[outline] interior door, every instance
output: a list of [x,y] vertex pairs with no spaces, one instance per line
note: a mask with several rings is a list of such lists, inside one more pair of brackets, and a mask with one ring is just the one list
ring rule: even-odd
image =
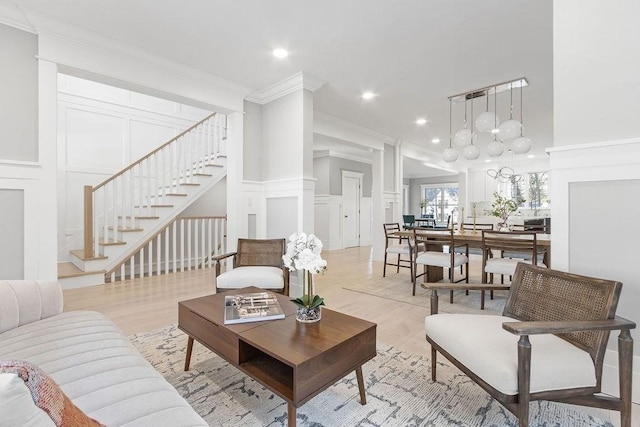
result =
[[359,213],[360,191],[360,178],[343,176],[342,184],[343,200],[343,245],[345,248],[352,247],[356,247],[360,245],[359,226]]

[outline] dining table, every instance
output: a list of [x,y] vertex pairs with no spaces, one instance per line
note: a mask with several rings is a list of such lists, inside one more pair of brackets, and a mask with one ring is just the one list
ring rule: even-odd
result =
[[436,220],[433,218],[415,218],[414,221],[418,226],[419,227],[428,227],[435,228],[436,224]]
[[[467,244],[469,247],[482,248],[482,230],[466,230],[457,230],[453,232],[455,246]],[[545,251],[543,262],[547,267],[551,268],[551,234],[537,233],[536,238],[536,243],[539,248]],[[442,267],[432,266],[428,266],[426,278],[426,282],[437,282],[443,279],[444,276]],[[441,233],[449,230],[425,229],[415,229],[415,232],[419,236],[427,236],[431,233]],[[404,230],[394,233],[401,237],[413,237],[414,230]]]

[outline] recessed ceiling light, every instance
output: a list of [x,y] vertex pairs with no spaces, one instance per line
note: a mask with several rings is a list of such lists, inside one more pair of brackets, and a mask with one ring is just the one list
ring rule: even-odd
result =
[[282,59],[282,58],[286,58],[288,55],[288,51],[282,48],[277,48],[272,51],[274,57]]
[[367,91],[362,93],[362,98],[366,100],[369,100],[375,97],[375,95],[374,93],[370,91]]
[[430,141],[434,144],[437,144],[441,142],[439,138],[435,138]]
[[485,162],[488,163],[489,163],[493,161],[490,159],[485,159]]
[[427,120],[424,118],[418,118],[415,123],[419,125],[423,125],[427,123]]
[[534,154],[530,154],[526,157],[530,158],[534,158],[536,156]]
[[499,129],[497,128],[495,128],[491,130],[492,135],[493,134],[497,134],[499,133]]

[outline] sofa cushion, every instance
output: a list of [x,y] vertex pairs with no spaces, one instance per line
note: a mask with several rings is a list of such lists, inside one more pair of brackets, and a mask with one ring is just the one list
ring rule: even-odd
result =
[[[521,259],[501,258],[492,258],[487,260],[485,265],[484,270],[487,273],[506,275],[512,276],[515,272],[516,267],[519,262],[526,262]],[[537,266],[544,267],[546,268],[546,266],[542,261],[542,259],[537,259]],[[531,264],[531,260],[529,260],[528,264]]]
[[156,426],[160,425],[183,426],[203,426],[207,425],[175,390],[144,358],[113,323],[100,313],[88,311],[71,311],[22,326],[0,334],[0,358],[10,358],[27,360],[37,365],[49,375],[72,401],[77,406],[90,417],[98,420],[108,426]]
[[216,287],[223,289],[237,289],[249,286],[255,286],[264,289],[284,289],[284,282],[283,269],[270,266],[244,266],[238,267],[223,273],[216,278]]
[[[417,256],[416,261],[417,264],[421,264],[433,266],[438,266],[447,268],[451,268],[451,255],[448,253],[432,251],[428,251],[422,253]],[[456,267],[464,264],[468,262],[468,256],[459,254],[454,254],[453,267]]]
[[60,314],[63,308],[63,297],[61,289],[57,282],[39,281],[17,281],[0,281],[0,333],[17,327],[32,322],[55,315]]
[[[11,381],[11,385],[15,386],[15,379],[22,381],[26,387],[30,397],[31,405],[44,411],[57,427],[71,426],[78,427],[97,427],[103,425],[88,417],[78,408],[70,400],[61,390],[57,384],[43,371],[35,365],[26,361],[9,359],[10,360],[0,360],[0,371],[3,375],[14,374],[15,378]],[[34,415],[38,414],[31,408],[23,407],[19,409],[25,411],[25,416],[31,413]],[[0,412],[0,419],[4,423],[11,414]],[[32,421],[31,416],[14,425],[23,425]],[[13,387],[13,391],[20,391],[19,387]],[[17,408],[12,408],[7,412],[15,412]],[[25,406],[30,402],[20,401]],[[11,397],[18,398],[17,394]],[[48,422],[43,425],[50,425]]]
[[[514,318],[492,315],[456,314],[436,314],[425,318],[426,335],[457,360],[494,388],[507,395],[518,395],[517,366],[517,344],[520,337],[502,329],[502,322],[515,322]],[[589,354],[555,335],[547,335],[531,335],[531,376],[530,389],[532,393],[551,390],[596,386],[595,366]]]

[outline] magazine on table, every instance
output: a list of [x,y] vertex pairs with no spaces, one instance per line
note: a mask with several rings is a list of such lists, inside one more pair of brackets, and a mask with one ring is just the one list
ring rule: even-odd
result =
[[275,295],[269,292],[252,293],[229,295],[225,296],[225,313],[224,324],[232,324],[280,319],[286,317]]

